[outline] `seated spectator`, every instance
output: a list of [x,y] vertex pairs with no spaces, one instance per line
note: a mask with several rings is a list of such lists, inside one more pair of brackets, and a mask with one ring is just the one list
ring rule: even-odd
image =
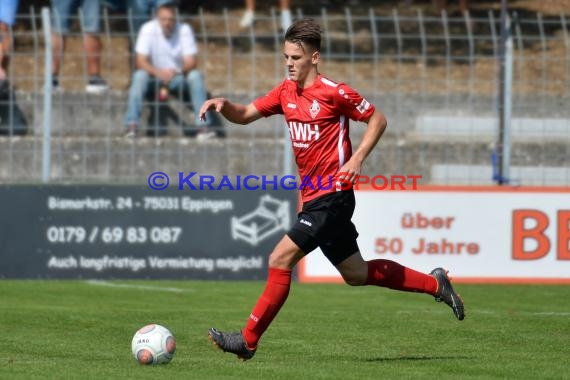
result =
[[180,100],[184,101],[184,93],[190,97],[195,117],[195,125],[199,128],[198,139],[205,139],[216,136],[213,123],[216,119],[213,114],[205,121],[199,120],[198,111],[207,98],[203,74],[197,69],[197,44],[191,27],[187,24],[179,23],[177,19],[176,4],[170,1],[159,2],[156,17],[142,26],[137,37],[135,48],[136,58],[136,70],[132,77],[128,100],[128,108],[125,118],[125,123],[128,137],[135,137],[139,129],[140,119],[145,98],[151,92],[162,98],[175,94]]
[[106,81],[101,76],[101,54],[102,46],[100,38],[97,34],[100,26],[100,0],[52,0],[53,26],[54,32],[52,36],[52,52],[53,56],[52,69],[53,86],[56,91],[60,89],[59,73],[65,47],[65,38],[61,37],[69,33],[69,29],[71,21],[78,13],[80,9],[83,13],[83,31],[85,32],[84,47],[87,57],[87,69],[89,77],[86,87],[86,91],[90,93],[104,93],[108,88]]
[[14,23],[18,6],[19,0],[0,0],[0,134],[14,135],[17,134],[25,134],[27,130],[26,120],[16,102],[15,91],[9,82],[8,67],[12,43],[11,36],[11,28]]

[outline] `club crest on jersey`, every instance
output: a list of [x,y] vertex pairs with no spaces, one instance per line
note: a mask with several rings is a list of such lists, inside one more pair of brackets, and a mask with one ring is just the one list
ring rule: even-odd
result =
[[363,98],[361,102],[356,108],[361,114],[362,114],[367,111],[370,107],[370,103],[365,99]]
[[314,119],[316,117],[320,110],[320,106],[317,101],[318,100],[313,100],[313,101],[310,108],[309,109],[311,116]]

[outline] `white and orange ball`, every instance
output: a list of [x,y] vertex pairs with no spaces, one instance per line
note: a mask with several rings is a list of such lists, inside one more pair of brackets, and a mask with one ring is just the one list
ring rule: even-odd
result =
[[131,347],[134,358],[141,364],[150,365],[170,363],[174,355],[176,347],[175,339],[173,335],[166,327],[156,324],[149,324],[138,330],[133,337]]

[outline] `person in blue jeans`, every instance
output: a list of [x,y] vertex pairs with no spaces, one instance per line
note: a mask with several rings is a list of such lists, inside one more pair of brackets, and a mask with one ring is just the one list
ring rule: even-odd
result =
[[139,31],[135,47],[136,61],[136,70],[132,77],[128,100],[128,108],[125,117],[125,124],[127,128],[127,137],[135,137],[139,130],[140,119],[146,97],[150,93],[158,93],[159,98],[164,98],[171,94],[176,95],[183,101],[185,92],[190,98],[195,116],[195,124],[198,128],[198,138],[201,140],[216,136],[211,124],[211,117],[209,122],[201,121],[196,112],[207,99],[207,93],[203,74],[198,70],[196,55],[198,51],[197,44],[192,29],[189,25],[177,21],[175,3],[169,2],[163,3],[159,2],[155,18],[145,23]]
[[127,11],[131,13],[129,22],[131,23],[130,28],[132,34],[137,35],[139,31],[143,24],[149,20],[153,10],[159,4],[165,3],[165,1],[158,0],[126,0]]
[[19,0],[1,0],[0,3],[0,83],[6,82],[7,78],[9,56],[11,49],[11,40],[10,29],[14,23],[18,6]]
[[150,19],[153,12],[157,5],[169,2],[173,2],[173,0],[168,1],[166,0],[103,0],[103,5],[118,11],[122,11],[127,13],[127,20],[129,27],[129,36],[134,44],[138,33],[142,25]]
[[84,45],[87,61],[87,70],[89,77],[86,87],[86,92],[99,94],[108,90],[108,86],[105,80],[101,76],[101,55],[102,45],[100,37],[98,36],[100,25],[100,0],[52,0],[52,21],[53,25],[52,46],[52,82],[55,91],[60,90],[59,73],[65,47],[65,40],[64,35],[68,34],[71,21],[79,17],[79,11],[82,11],[82,30],[85,34]]
[[11,32],[11,28],[15,21],[19,0],[0,0],[0,135],[24,135],[27,131],[26,120],[21,110],[17,104],[14,88],[10,85],[9,80],[8,66],[12,43]]

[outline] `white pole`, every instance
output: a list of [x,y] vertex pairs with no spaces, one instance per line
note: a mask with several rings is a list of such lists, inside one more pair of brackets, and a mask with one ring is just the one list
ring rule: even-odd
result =
[[510,182],[510,138],[512,109],[512,91],[513,69],[513,44],[510,23],[510,19],[507,14],[505,22],[507,23],[504,27],[507,29],[505,45],[505,68],[503,113],[504,126],[503,131],[503,147],[502,176],[507,183]]
[[[284,117],[283,119],[285,126],[283,133],[283,142],[284,140],[283,149],[283,176],[290,175],[294,175],[293,162],[293,154],[292,141],[290,136],[289,127]],[[283,34],[280,39],[280,43],[283,44],[283,38],[287,30],[282,30]],[[274,21],[275,29],[275,33],[279,34],[276,21]],[[284,72],[286,78],[288,75],[288,71],[285,67]]]
[[499,129],[498,142],[496,152],[498,160],[497,164],[498,174],[496,179],[499,185],[508,184],[509,180],[510,156],[510,130],[512,103],[511,95],[512,87],[512,67],[513,63],[512,54],[513,49],[510,22],[507,11],[507,0],[502,0],[501,5],[501,34],[500,57],[499,100]]
[[47,184],[50,180],[51,164],[51,119],[52,97],[52,55],[51,32],[51,24],[50,11],[48,7],[42,7],[42,22],[44,31],[45,49],[44,91],[43,108],[43,149],[42,172],[42,182]]

